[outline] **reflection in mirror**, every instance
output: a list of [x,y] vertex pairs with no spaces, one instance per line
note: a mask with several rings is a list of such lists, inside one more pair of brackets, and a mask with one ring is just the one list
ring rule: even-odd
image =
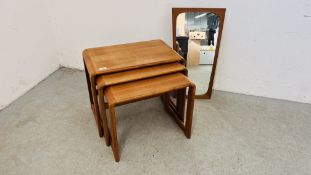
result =
[[218,34],[219,27],[219,18],[216,14],[207,12],[187,12],[185,13],[181,13],[177,16],[176,23],[176,44],[178,53],[185,59],[188,71],[188,75],[192,81],[193,80],[197,87],[196,94],[205,94],[208,89],[214,60]]

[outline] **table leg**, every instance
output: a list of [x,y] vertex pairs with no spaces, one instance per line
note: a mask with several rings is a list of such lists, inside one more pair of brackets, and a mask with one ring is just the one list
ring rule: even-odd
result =
[[106,109],[104,99],[103,89],[99,89],[98,91],[99,97],[99,105],[100,111],[102,115],[101,119],[102,121],[102,125],[104,132],[104,136],[107,147],[108,146],[110,145],[110,141],[109,139],[110,135],[108,129],[107,120]]
[[[176,97],[177,95],[176,104],[176,108],[179,115],[179,119],[182,121],[184,121],[185,110],[186,94],[186,88],[182,88],[184,89],[177,90]],[[186,76],[188,76],[188,71],[186,68],[182,73]]]
[[115,112],[114,106],[109,106],[110,115],[111,137],[111,146],[113,151],[114,157],[116,162],[119,162],[120,159],[119,152],[118,144],[117,135],[116,123]]
[[84,62],[83,61],[84,65],[86,78],[87,84],[89,95],[89,96],[91,107],[92,108],[93,103],[92,96],[91,87],[89,75],[87,68]]
[[184,121],[185,104],[186,96],[186,90],[184,87],[183,89],[177,90],[176,97],[177,95],[176,99],[177,97],[176,101],[176,105],[177,111],[179,115],[179,119],[182,121]]
[[191,137],[192,120],[193,116],[194,101],[195,93],[195,86],[190,86],[188,92],[187,108],[186,117],[185,130],[184,130],[186,137],[190,139]]
[[93,113],[95,119],[99,134],[100,137],[103,137],[103,129],[101,125],[100,113],[99,112],[97,97],[96,90],[95,80],[91,81],[88,71],[87,67],[86,66],[84,62],[84,65],[85,70],[87,85],[88,89],[90,102]]
[[100,116],[98,103],[97,96],[95,81],[94,79],[91,79],[91,87],[93,103],[93,109],[94,115],[96,122],[100,138],[101,137],[103,137],[103,129],[101,125],[102,121],[101,123],[101,118]]

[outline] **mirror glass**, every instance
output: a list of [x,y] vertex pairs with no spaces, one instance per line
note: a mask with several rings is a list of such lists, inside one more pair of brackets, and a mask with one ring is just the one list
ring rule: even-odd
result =
[[176,45],[177,51],[186,61],[188,71],[188,75],[192,81],[193,80],[196,85],[196,94],[205,94],[208,90],[214,60],[219,28],[219,16],[213,13],[205,12],[187,12],[185,13],[181,13],[177,16],[176,23]]

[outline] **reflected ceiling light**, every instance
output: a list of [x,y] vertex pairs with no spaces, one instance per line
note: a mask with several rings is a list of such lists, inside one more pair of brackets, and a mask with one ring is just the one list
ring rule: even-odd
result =
[[206,15],[207,15],[207,13],[203,13],[203,14],[195,16],[196,19],[200,18]]

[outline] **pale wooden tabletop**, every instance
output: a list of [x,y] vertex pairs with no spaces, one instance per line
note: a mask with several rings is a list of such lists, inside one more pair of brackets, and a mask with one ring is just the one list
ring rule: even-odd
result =
[[162,64],[181,61],[181,56],[172,49],[165,43],[161,40],[150,40],[152,41],[147,41],[125,44],[117,45],[86,49],[83,51],[83,55],[84,61],[90,75],[93,76],[110,73],[133,69],[138,68]]

